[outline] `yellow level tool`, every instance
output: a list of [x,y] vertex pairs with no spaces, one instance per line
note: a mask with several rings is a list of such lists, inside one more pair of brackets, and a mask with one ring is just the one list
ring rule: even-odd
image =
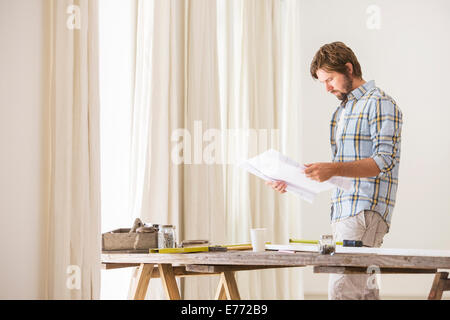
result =
[[[317,240],[311,240],[295,239],[289,239],[289,242],[292,243],[296,243],[313,244],[319,244],[319,241]],[[343,242],[336,242],[336,245],[343,245]]]

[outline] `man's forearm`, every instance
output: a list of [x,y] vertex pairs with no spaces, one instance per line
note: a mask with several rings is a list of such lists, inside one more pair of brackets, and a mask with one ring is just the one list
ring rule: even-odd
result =
[[373,177],[377,176],[380,172],[379,168],[375,161],[371,158],[368,158],[360,160],[345,162],[336,162],[332,164],[335,166],[335,176],[351,177],[356,178],[360,178]]

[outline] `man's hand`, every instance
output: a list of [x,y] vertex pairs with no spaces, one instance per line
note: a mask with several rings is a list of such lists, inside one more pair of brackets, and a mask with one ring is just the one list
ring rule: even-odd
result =
[[266,181],[265,184],[270,186],[275,190],[281,193],[282,194],[286,192],[286,190],[287,184],[283,181],[276,181],[272,182],[270,181]]
[[356,178],[360,178],[373,177],[377,176],[380,172],[379,168],[375,161],[371,158],[368,158],[359,160],[346,162],[336,162],[305,164],[305,175],[309,178],[321,182],[329,180],[332,176],[338,176]]
[[305,164],[306,169],[304,171],[306,176],[311,179],[319,182],[323,182],[328,180],[332,177],[336,175],[337,175],[337,168],[335,163],[316,163],[312,164]]

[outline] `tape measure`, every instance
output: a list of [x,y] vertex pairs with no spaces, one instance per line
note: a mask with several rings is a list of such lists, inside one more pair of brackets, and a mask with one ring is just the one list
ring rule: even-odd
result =
[[[363,242],[359,240],[344,240],[341,242],[335,242],[336,245],[341,245],[344,247],[361,247],[363,246]],[[317,240],[313,240],[293,239],[289,239],[290,244],[291,243],[295,243],[314,244],[319,244],[319,241]]]

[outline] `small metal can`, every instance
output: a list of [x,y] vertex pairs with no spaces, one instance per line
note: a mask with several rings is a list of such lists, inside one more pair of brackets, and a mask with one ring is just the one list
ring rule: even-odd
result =
[[334,239],[332,235],[322,235],[320,240],[319,243],[319,253],[324,254],[333,255],[335,252],[336,247],[335,244]]
[[175,227],[172,225],[160,225],[160,227],[158,233],[158,248],[176,248],[175,233]]

